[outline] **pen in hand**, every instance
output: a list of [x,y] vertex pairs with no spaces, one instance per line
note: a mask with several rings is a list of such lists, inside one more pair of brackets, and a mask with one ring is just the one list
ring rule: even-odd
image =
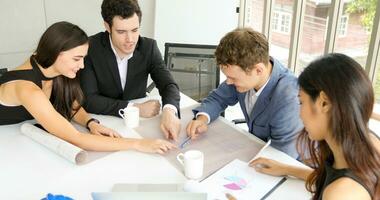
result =
[[190,142],[191,138],[189,135],[183,142],[179,145],[180,149],[183,149],[186,144]]

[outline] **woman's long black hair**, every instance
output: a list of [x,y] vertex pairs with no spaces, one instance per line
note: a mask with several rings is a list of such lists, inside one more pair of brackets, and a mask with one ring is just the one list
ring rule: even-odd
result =
[[[86,33],[76,25],[64,21],[55,23],[48,28],[41,37],[37,48],[34,57],[37,63],[44,68],[50,67],[56,60],[60,52],[69,50],[71,49],[88,43],[88,37]],[[62,75],[53,78],[53,87],[51,97],[51,101],[55,109],[68,120],[71,120],[75,114],[80,108],[83,101],[83,93],[80,87],[78,76],[73,79],[68,78]],[[79,104],[74,104],[75,101]]]
[[[343,54],[333,53],[324,56],[310,63],[301,74],[298,81],[301,90],[308,94],[313,101],[317,99],[321,91],[325,93],[331,103],[331,110],[329,114],[329,126],[332,138],[342,149],[344,157],[350,170],[356,175],[369,190],[372,198],[376,200],[380,199],[380,154],[376,150],[370,136],[368,123],[372,113],[374,102],[374,94],[371,82],[360,64],[351,58]],[[313,173],[309,176],[306,182],[307,189],[314,194],[313,199],[317,199],[322,196],[322,189],[326,175],[325,164],[327,160],[334,159],[331,149],[325,141],[312,141],[308,138],[306,130],[300,135],[298,147],[308,147],[310,158],[311,156],[312,165],[315,169]]]

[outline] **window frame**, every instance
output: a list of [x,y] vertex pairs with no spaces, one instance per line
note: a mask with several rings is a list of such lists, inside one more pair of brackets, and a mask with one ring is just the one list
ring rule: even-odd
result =
[[[302,32],[304,17],[301,17],[305,14],[306,6],[296,2],[304,2],[304,1],[294,1],[292,10],[293,14],[278,10],[272,8],[275,3],[275,0],[263,0],[265,7],[264,16],[268,16],[263,18],[263,28],[262,32],[269,39],[271,35],[271,31],[287,34],[290,34],[291,40],[291,45],[289,51],[288,59],[289,61],[288,66],[292,66],[293,73],[297,68],[297,62],[299,55],[300,36]],[[346,2],[345,0],[333,0],[331,3],[331,11],[327,19],[327,23],[325,46],[324,54],[334,52],[334,47],[338,38],[347,36],[350,16],[343,13],[343,8]],[[371,36],[371,40],[369,44],[369,51],[365,68],[372,82],[376,81],[376,71],[380,71],[377,67],[377,62],[380,62],[380,41],[380,1],[377,1],[376,10]],[[291,28],[289,33],[285,31],[281,31],[281,12],[291,16],[289,25]],[[276,22],[278,24],[275,26],[270,18],[272,18],[276,12],[280,14]],[[380,121],[380,112],[374,110],[373,119]],[[340,34],[342,30],[342,19],[346,19],[343,32],[345,34]],[[242,4],[253,0],[240,0]],[[312,3],[312,0],[310,2],[306,2],[304,4]],[[247,15],[243,11],[242,15]],[[375,105],[380,107],[380,103]]]
[[[274,11],[273,12],[273,19],[271,23],[272,23],[272,30],[278,33],[280,33],[288,35],[291,33],[292,14],[284,11],[276,10]],[[277,13],[277,17],[275,19],[275,17]]]
[[[347,35],[347,31],[349,23],[348,24],[349,20],[349,15],[345,14],[340,17],[340,21],[338,27],[337,33],[338,37],[346,37]],[[344,18],[345,19],[346,19],[344,24],[342,23]]]

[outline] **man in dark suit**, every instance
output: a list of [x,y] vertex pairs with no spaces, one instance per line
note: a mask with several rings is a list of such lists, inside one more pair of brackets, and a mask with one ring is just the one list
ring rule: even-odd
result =
[[156,100],[150,100],[143,103],[135,103],[132,105],[128,100],[145,97],[146,95],[147,80],[149,74],[156,85],[162,98],[163,106],[161,123],[160,127],[167,139],[172,139],[176,140],[180,130],[179,111],[179,104],[180,98],[178,86],[175,82],[169,71],[165,68],[165,65],[155,40],[140,36],[140,26],[142,13],[136,0],[104,0],[101,7],[101,12],[106,30],[90,37],[90,43],[88,53],[85,59],[85,67],[80,74],[82,88],[86,97],[85,107],[87,111],[98,114],[102,114],[118,116],[118,111],[128,106],[134,106],[140,108],[140,116],[147,118],[152,117],[158,114],[160,110],[160,103]]

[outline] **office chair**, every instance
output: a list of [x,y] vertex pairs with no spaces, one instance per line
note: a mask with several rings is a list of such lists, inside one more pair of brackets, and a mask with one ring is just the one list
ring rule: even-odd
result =
[[239,124],[246,123],[246,122],[245,118],[241,118],[239,119],[235,119],[231,121],[235,124]]
[[8,71],[7,68],[0,68],[0,76],[1,76],[6,72]]
[[243,129],[244,130],[249,131],[248,125],[247,124],[245,118],[238,118],[240,119],[235,119],[231,120],[232,122],[233,123],[237,126]]
[[171,73],[174,79],[178,85],[181,92],[193,99],[199,102],[209,94],[207,93],[219,86],[219,69],[216,63],[215,55],[214,54],[216,47],[215,45],[189,44],[171,43],[165,43],[165,51],[164,60],[167,68]]
[[146,89],[146,93],[149,94],[155,87],[156,86],[154,82],[153,82],[150,84],[149,85]]

